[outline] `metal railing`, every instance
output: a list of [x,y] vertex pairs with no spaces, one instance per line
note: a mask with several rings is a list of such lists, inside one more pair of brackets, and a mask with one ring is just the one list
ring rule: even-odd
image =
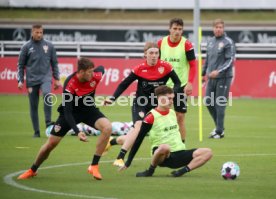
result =
[[[57,52],[57,56],[70,56],[70,57],[74,56],[79,57],[83,56],[92,57],[121,57],[126,58],[143,57],[144,42],[131,43],[133,42],[53,42]],[[236,43],[236,57],[243,59],[276,59],[276,44],[264,43]],[[13,56],[19,56],[20,49],[25,42],[19,41],[0,41],[0,57]],[[206,49],[206,43],[202,43],[201,48],[203,58],[205,57]]]

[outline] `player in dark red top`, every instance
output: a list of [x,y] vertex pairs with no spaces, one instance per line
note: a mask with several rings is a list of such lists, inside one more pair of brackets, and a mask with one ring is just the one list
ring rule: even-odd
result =
[[[180,86],[180,81],[177,76],[172,67],[168,62],[162,61],[159,58],[159,50],[157,44],[150,42],[146,42],[144,50],[146,61],[142,63],[135,67],[127,78],[122,81],[110,99],[105,101],[106,104],[110,104],[114,101],[127,89],[130,84],[136,80],[138,81],[135,99],[134,98],[132,109],[132,116],[134,127],[127,135],[112,139],[109,144],[113,145],[118,144],[123,144],[120,152],[117,158],[114,163],[115,166],[123,166],[124,164],[123,160],[126,153],[131,147],[135,140],[140,129],[141,124],[144,117],[148,111],[157,106],[157,99],[154,95],[154,89],[161,85],[165,85],[170,77],[174,84],[174,89],[177,90]],[[110,146],[108,144],[107,148]]]
[[94,70],[94,63],[86,58],[80,58],[78,62],[78,70],[67,78],[64,84],[64,89],[62,95],[62,103],[57,110],[60,114],[52,129],[51,134],[46,143],[42,146],[34,163],[31,168],[17,178],[20,179],[26,179],[36,175],[38,167],[46,160],[50,153],[59,143],[69,130],[72,128],[78,136],[81,141],[86,142],[87,138],[84,132],[80,131],[75,124],[82,122],[99,130],[101,134],[97,141],[96,150],[91,164],[88,168],[88,172],[93,175],[94,179],[101,180],[102,178],[99,169],[98,163],[110,137],[112,128],[110,122],[99,110],[95,105],[94,97],[96,88],[104,73],[104,69],[101,65]]

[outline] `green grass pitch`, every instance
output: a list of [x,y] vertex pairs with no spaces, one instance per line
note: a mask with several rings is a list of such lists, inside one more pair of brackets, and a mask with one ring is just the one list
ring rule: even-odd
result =
[[[187,148],[202,147],[210,147],[213,151],[214,155],[211,161],[202,167],[179,178],[170,177],[171,170],[167,168],[157,168],[154,177],[148,178],[135,178],[135,172],[145,170],[150,162],[150,150],[148,138],[145,139],[131,167],[123,172],[118,172],[112,163],[120,148],[119,146],[112,147],[109,153],[101,159],[100,169],[104,179],[100,181],[94,180],[86,171],[95,149],[96,136],[91,136],[88,143],[83,143],[73,136],[66,136],[59,146],[52,153],[47,161],[42,165],[38,175],[33,179],[21,181],[16,180],[17,173],[30,167],[40,147],[47,139],[44,133],[45,128],[43,121],[42,100],[40,104],[40,119],[42,135],[41,139],[34,139],[29,116],[29,109],[27,96],[12,96],[0,95],[0,141],[0,174],[2,179],[0,183],[1,199],[27,198],[29,199],[84,198],[153,199],[180,199],[184,198],[199,199],[233,199],[274,199],[276,194],[276,144],[276,101],[271,99],[262,100],[258,99],[234,99],[231,107],[227,107],[226,118],[226,138],[219,140],[211,140],[207,138],[209,133],[214,127],[210,117],[205,107],[203,109],[203,142],[199,142],[198,135],[198,107],[190,107],[186,116],[187,132]],[[130,107],[112,106],[114,107],[101,107],[101,109],[111,121],[131,121]],[[234,161],[238,163],[241,169],[241,175],[236,181],[224,181],[220,175],[221,165],[227,161]],[[53,119],[57,118],[56,105],[53,109]]]

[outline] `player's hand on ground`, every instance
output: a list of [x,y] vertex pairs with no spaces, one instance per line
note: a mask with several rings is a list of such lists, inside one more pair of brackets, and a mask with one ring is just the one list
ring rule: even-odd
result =
[[192,92],[193,88],[191,83],[189,81],[184,88],[184,93],[188,96],[192,94]]
[[81,131],[81,132],[78,133],[78,138],[79,136],[80,141],[87,142],[88,142],[88,141],[87,137],[85,133]]

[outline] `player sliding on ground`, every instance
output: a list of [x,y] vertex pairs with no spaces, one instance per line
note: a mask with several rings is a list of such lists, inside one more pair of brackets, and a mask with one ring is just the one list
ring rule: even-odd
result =
[[101,131],[101,133],[97,141],[95,153],[91,164],[88,168],[88,172],[97,180],[103,179],[100,173],[98,164],[102,154],[104,151],[111,134],[111,124],[107,118],[103,115],[95,105],[94,97],[96,88],[104,73],[104,68],[101,66],[94,69],[94,64],[88,58],[80,58],[78,62],[78,70],[67,78],[64,84],[62,98],[62,103],[59,107],[58,110],[60,114],[52,129],[51,134],[47,141],[41,148],[36,159],[31,168],[19,176],[18,179],[26,179],[37,175],[37,170],[42,163],[46,160],[51,153],[70,129],[73,129],[81,141],[86,142],[87,138],[85,133],[79,130],[76,124],[82,122]]
[[207,148],[202,148],[186,150],[185,144],[182,141],[176,117],[175,110],[170,109],[173,104],[174,93],[172,89],[166,86],[161,86],[155,89],[155,95],[157,96],[158,104],[157,108],[151,110],[144,119],[140,130],[137,138],[129,154],[128,160],[126,162],[124,167],[121,167],[121,171],[129,167],[145,136],[149,133],[149,139],[151,144],[151,148],[152,158],[151,163],[148,169],[142,172],[138,172],[135,177],[147,177],[152,176],[157,166],[170,168],[175,169],[179,169],[171,172],[172,176],[177,177],[181,176],[184,174],[201,166],[211,159],[212,155],[211,149]]

